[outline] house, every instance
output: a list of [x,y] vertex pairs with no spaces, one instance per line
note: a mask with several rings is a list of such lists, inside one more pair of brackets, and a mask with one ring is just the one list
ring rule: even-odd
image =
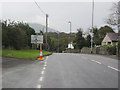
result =
[[120,40],[119,36],[118,38],[118,33],[107,33],[102,42],[102,45],[117,45],[118,44],[118,40]]
[[74,49],[73,43],[72,42],[68,44],[68,48]]

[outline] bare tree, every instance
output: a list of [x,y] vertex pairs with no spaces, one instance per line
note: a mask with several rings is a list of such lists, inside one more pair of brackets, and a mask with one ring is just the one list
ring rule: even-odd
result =
[[109,16],[106,21],[107,21],[108,24],[116,26],[118,23],[118,16],[119,10],[118,9],[119,3],[113,3],[113,7],[111,9],[112,12]]

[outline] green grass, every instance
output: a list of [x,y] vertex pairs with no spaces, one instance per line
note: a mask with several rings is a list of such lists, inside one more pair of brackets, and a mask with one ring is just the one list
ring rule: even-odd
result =
[[[40,53],[40,50],[2,50],[2,56],[5,56],[17,58],[31,59],[34,59],[38,57],[39,57]],[[44,51],[42,52],[43,56],[51,54],[51,52]]]

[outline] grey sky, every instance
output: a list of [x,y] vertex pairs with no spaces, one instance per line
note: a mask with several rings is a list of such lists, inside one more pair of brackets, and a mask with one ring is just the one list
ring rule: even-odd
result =
[[[48,13],[49,17],[49,27],[51,27],[59,30],[60,31],[69,32],[69,26],[68,21],[70,20],[72,23],[72,31],[75,32],[76,32],[78,28],[83,28],[84,31],[91,27],[91,17],[92,3],[90,2],[38,2],[39,6],[43,9],[44,12]],[[7,3],[2,3],[2,19],[9,19],[13,20],[22,21],[38,23],[45,25],[45,16],[39,9],[35,4],[34,2],[5,2]],[[105,24],[105,20],[109,15],[111,13],[110,9],[112,8],[113,4],[113,2],[95,2],[95,7],[94,26],[96,26],[98,27]]]

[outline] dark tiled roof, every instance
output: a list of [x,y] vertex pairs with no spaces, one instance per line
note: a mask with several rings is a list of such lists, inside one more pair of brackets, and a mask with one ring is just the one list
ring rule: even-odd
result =
[[116,41],[120,40],[120,37],[117,36],[119,36],[118,33],[107,33],[107,34],[112,41]]

